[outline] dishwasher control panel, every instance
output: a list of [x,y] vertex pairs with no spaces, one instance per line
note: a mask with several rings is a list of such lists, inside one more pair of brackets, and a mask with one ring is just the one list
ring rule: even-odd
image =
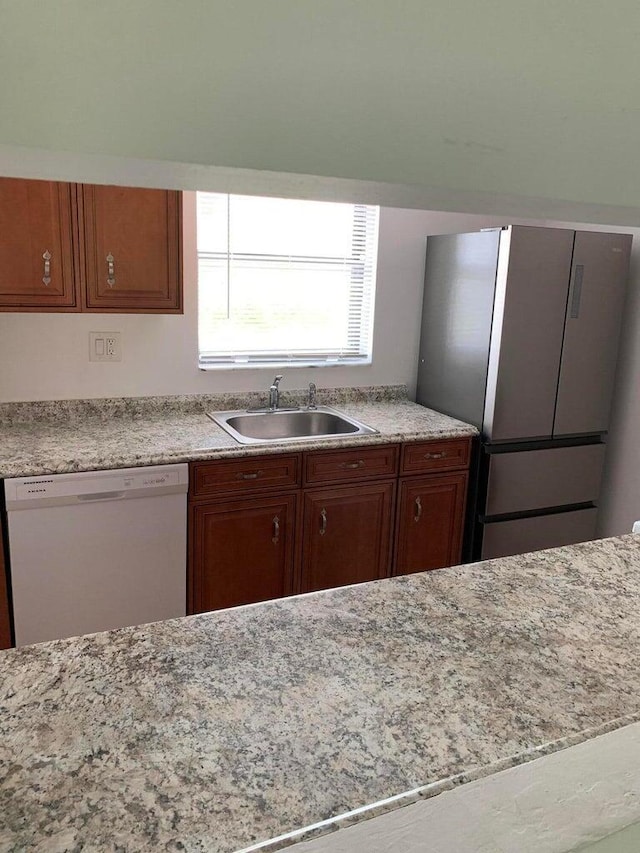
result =
[[188,464],[171,465],[59,474],[9,479],[5,481],[5,494],[7,510],[27,508],[36,504],[80,503],[92,500],[110,500],[147,494],[151,491],[157,493],[186,492],[188,487]]

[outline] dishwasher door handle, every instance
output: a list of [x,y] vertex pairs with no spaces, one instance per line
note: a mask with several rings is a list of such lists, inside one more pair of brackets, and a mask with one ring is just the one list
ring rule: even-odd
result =
[[126,493],[125,491],[112,491],[108,492],[103,492],[77,495],[78,501],[87,502],[91,502],[115,500],[125,497]]

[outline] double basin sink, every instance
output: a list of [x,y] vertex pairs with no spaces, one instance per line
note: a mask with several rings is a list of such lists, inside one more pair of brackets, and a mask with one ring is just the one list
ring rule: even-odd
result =
[[242,444],[253,444],[293,440],[305,440],[343,436],[370,435],[375,434],[379,431],[327,406],[318,406],[314,408],[284,409],[253,411],[232,411],[207,413],[209,417],[237,441]]

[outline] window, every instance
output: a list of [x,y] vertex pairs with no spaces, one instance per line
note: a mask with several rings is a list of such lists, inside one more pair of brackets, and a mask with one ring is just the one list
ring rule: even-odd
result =
[[373,206],[206,193],[198,193],[197,214],[200,367],[227,365],[368,363],[371,359],[379,208]]

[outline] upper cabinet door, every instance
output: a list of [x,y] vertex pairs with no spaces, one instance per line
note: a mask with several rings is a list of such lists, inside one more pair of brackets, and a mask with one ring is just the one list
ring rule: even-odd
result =
[[594,232],[577,232],[571,274],[571,282],[565,322],[563,348],[554,429],[554,436],[602,432],[608,430],[609,412],[611,404],[632,237],[628,235]]
[[180,313],[182,309],[181,253],[181,196],[180,192],[124,187],[82,185],[79,191],[79,205],[84,226],[84,273],[83,277],[85,308],[92,311],[121,311],[131,313]]
[[568,287],[575,231],[569,230],[524,226],[513,226],[502,231],[499,257],[488,372],[484,427],[485,436],[492,441],[507,441],[530,438],[548,438],[552,436]]
[[79,310],[74,279],[72,237],[72,184],[32,180],[0,178],[0,308],[12,310]]

